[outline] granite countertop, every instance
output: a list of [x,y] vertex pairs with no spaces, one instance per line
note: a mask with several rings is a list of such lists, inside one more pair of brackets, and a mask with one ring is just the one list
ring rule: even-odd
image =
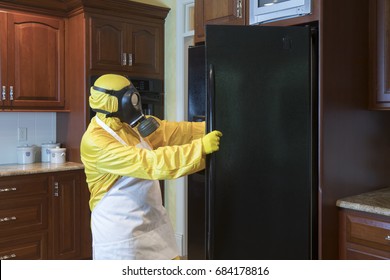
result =
[[26,165],[16,164],[6,164],[0,165],[0,177],[32,174],[52,172],[85,169],[82,163],[69,162],[58,164],[39,162],[41,163],[24,164]]
[[344,208],[366,212],[388,216],[390,216],[390,187],[382,189],[353,196],[337,200],[336,205],[342,208]]

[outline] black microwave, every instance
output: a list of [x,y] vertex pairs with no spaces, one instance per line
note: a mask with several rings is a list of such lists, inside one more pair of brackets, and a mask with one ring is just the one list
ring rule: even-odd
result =
[[249,22],[251,25],[285,19],[295,17],[306,15],[312,13],[312,0],[250,0],[249,11]]

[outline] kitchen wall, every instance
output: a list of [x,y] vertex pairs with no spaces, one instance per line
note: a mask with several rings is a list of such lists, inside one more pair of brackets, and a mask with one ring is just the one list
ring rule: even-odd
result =
[[[36,145],[40,146],[42,143],[46,143],[52,141],[56,142],[56,113],[37,113],[27,112],[23,113],[9,112],[0,112],[0,164],[12,164],[17,163],[17,155],[16,150],[17,146],[26,145]],[[19,141],[18,136],[18,128],[27,128],[26,141]]]

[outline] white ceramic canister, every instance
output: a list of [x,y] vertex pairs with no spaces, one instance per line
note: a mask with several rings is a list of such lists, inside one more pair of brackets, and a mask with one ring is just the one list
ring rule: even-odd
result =
[[53,163],[65,163],[66,159],[66,148],[51,148],[50,150],[51,158],[50,162]]
[[35,160],[36,146],[32,146],[24,145],[26,146],[21,146],[17,147],[17,160],[18,164],[29,164],[34,163]]
[[58,148],[60,147],[60,143],[55,143],[51,142],[49,143],[42,143],[41,148],[41,161],[44,162],[51,162],[51,158],[50,149],[53,148]]

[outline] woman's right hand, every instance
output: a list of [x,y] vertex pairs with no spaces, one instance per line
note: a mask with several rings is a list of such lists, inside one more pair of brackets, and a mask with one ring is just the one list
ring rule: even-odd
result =
[[214,152],[219,150],[220,137],[222,137],[222,133],[219,131],[215,130],[205,135],[202,139],[203,148],[203,152],[206,154],[210,154]]

